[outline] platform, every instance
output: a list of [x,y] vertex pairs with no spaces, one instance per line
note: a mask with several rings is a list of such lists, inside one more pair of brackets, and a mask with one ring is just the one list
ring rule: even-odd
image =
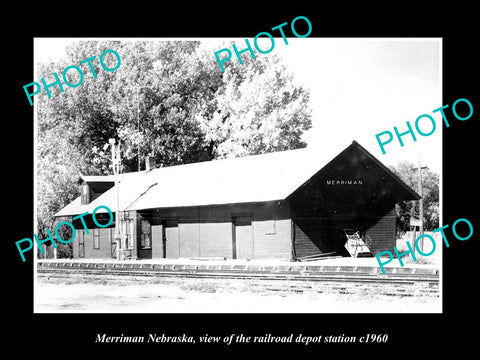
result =
[[[246,260],[238,259],[216,260],[205,260],[181,258],[177,259],[131,260],[118,261],[114,259],[37,259],[38,267],[49,268],[61,267],[68,268],[77,268],[134,269],[171,270],[208,270],[254,272],[304,272],[308,273],[335,272],[346,272],[370,274],[383,274],[375,258],[359,258],[343,257],[301,262],[295,262],[278,259],[262,259]],[[388,264],[384,265],[386,274],[412,274],[439,275],[439,268],[437,264],[406,264],[402,268],[395,259]]]

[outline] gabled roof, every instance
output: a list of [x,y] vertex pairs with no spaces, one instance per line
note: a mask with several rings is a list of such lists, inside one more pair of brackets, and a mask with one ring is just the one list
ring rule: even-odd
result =
[[396,180],[396,181],[407,194],[409,194],[410,198],[404,200],[418,200],[422,197],[411,188],[402,180],[387,167],[384,165],[361,145],[354,140],[351,145],[355,145],[359,149],[371,160],[377,165],[381,168],[391,177]]
[[103,175],[105,176],[99,175],[92,175],[86,176],[88,175],[82,175],[81,178],[84,182],[90,183],[101,182],[114,182],[114,175]]
[[[121,174],[119,184],[119,211],[161,208],[213,205],[272,201],[285,199],[339,154],[344,147],[339,144],[324,151],[312,151],[307,148],[236,158],[209,161],[154,169],[149,171],[144,171]],[[92,213],[95,208],[104,205],[115,211],[116,207],[116,189],[112,187],[89,204],[82,206],[80,197],[55,214],[55,216],[67,216],[80,214],[86,212]],[[378,164],[404,185],[406,185],[377,160]],[[373,158],[364,148],[354,142],[349,146],[356,146]],[[407,186],[414,196],[418,196]]]

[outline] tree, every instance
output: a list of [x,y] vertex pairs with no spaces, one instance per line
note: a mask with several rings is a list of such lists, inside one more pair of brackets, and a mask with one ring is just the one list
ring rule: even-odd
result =
[[277,56],[262,56],[255,59],[247,57],[242,65],[235,62],[226,63],[223,78],[224,86],[219,87],[215,97],[216,107],[214,112],[201,112],[197,117],[207,135],[207,140],[212,142],[216,157],[226,157],[265,153],[305,147],[306,143],[301,140],[301,135],[311,127],[311,116],[309,104],[309,91],[294,84],[293,76]]
[[[439,175],[426,168],[422,172],[423,206],[424,214],[423,218],[424,224],[424,230],[433,230],[439,227]],[[401,201],[396,207],[397,226],[401,231],[405,231],[409,230],[409,224],[410,218],[419,218],[419,201]],[[392,166],[389,168],[409,186],[414,190],[418,190],[418,165],[405,161],[398,163],[397,167]]]
[[[54,227],[53,214],[79,195],[77,184],[80,175],[98,175],[111,173],[110,154],[103,149],[111,137],[121,143],[123,172],[136,171],[138,162],[148,156],[154,157],[159,166],[165,166],[209,160],[214,158],[252,154],[297,148],[307,145],[301,140],[302,133],[311,127],[308,91],[294,84],[293,77],[273,54],[246,60],[243,65],[231,61],[224,74],[219,70],[214,57],[199,46],[199,41],[77,41],[67,48],[67,58],[52,64],[40,64],[36,79],[45,78],[47,83],[52,83],[54,71],[61,79],[64,68],[71,65],[79,66],[83,71],[83,82],[75,88],[65,86],[62,94],[57,86],[50,87],[51,99],[42,91],[35,99],[38,104],[38,211],[40,227]],[[109,49],[115,50],[121,56],[121,65],[113,72],[105,72],[99,64],[100,54]],[[74,70],[67,74],[70,83],[76,84],[81,79]],[[95,55],[91,63],[98,77],[94,77],[88,65],[79,62]],[[110,69],[117,63],[115,57],[105,56],[104,60]]]

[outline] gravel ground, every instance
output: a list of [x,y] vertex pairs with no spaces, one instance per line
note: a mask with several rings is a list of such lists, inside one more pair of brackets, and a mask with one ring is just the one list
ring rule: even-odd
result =
[[[257,292],[245,287],[245,283],[230,283],[227,287],[204,283],[200,285],[185,278],[181,284],[143,282],[145,281],[74,279],[49,279],[40,276],[35,283],[35,312],[114,313],[245,313],[253,312],[264,313],[302,312],[307,313],[441,313],[441,298],[429,296],[399,297],[377,294],[351,294],[306,292],[302,293],[282,292]],[[191,264],[210,265],[222,264],[253,265],[289,265],[293,266],[316,265],[357,266],[379,267],[376,258],[350,258],[346,257],[317,260],[308,262],[290,262],[286,260],[271,259],[263,260],[229,260],[211,259],[207,261],[195,259],[172,259],[134,260],[135,263]],[[405,268],[441,268],[440,254],[414,262],[405,258]],[[76,259],[75,262],[119,262],[114,259]],[[385,267],[400,267],[398,261],[394,260]],[[41,261],[51,261],[66,262],[73,261],[68,259],[46,260]],[[124,262],[132,264],[132,259]]]
[[221,286],[205,283],[200,285],[196,282],[190,282],[186,279],[180,284],[171,284],[149,283],[140,281],[75,279],[51,279],[39,277],[36,282],[34,295],[35,304],[34,311],[40,313],[54,313],[58,312],[77,313],[248,313],[252,312],[267,313],[301,312],[310,313],[441,313],[441,298],[429,296],[397,297],[378,294],[350,294],[306,292],[302,293],[290,293],[255,292],[240,284],[232,283],[227,286]]

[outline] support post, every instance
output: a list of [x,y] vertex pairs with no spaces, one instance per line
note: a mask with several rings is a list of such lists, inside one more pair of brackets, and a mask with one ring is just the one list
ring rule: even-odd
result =
[[295,245],[295,227],[294,220],[292,219],[290,219],[291,225],[291,261],[296,261],[297,259]]

